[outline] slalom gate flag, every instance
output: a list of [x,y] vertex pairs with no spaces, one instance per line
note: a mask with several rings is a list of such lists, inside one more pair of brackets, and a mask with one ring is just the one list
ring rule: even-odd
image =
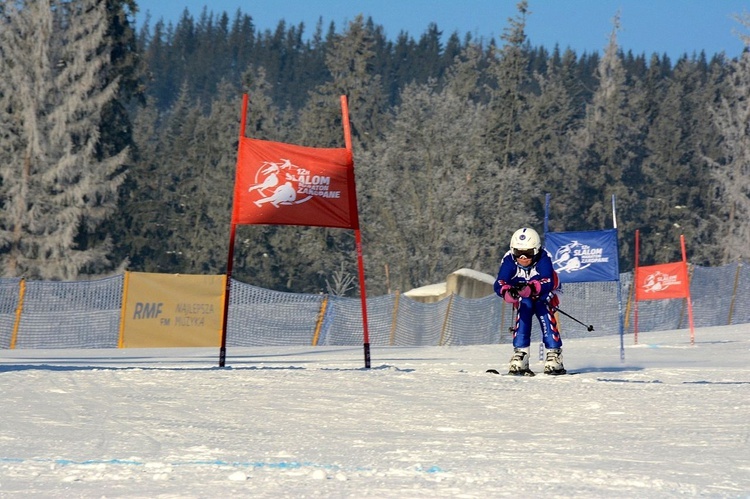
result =
[[352,154],[347,148],[315,148],[262,140],[240,137],[234,194],[233,223],[240,224],[297,225],[358,229],[358,220]]
[[617,229],[609,229],[598,231],[570,232],[551,232],[545,234],[545,248],[552,254],[553,265],[562,283],[573,282],[619,281]]
[[649,266],[637,267],[635,278],[635,286],[636,300],[640,301],[677,298],[685,298],[689,297],[689,283],[687,269],[685,262],[676,262]]

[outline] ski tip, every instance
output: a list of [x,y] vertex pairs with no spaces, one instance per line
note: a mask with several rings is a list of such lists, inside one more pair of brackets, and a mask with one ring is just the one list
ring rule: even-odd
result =
[[518,377],[532,377],[536,374],[531,370],[515,373],[507,372],[509,373],[502,373],[495,369],[489,369],[485,371],[488,373],[505,376]]

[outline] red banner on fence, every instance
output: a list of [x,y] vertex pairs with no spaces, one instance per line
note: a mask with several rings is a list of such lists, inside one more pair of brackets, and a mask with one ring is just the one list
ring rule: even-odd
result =
[[358,229],[358,221],[353,169],[352,152],[344,148],[315,148],[262,140],[240,137],[234,196],[233,222],[237,224],[259,224],[315,226]]

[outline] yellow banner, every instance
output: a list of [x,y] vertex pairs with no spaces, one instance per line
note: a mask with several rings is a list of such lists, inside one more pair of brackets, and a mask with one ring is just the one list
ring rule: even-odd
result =
[[220,346],[223,314],[223,301],[226,275],[194,275],[127,272],[125,281],[123,318],[120,343],[120,347],[131,348]]

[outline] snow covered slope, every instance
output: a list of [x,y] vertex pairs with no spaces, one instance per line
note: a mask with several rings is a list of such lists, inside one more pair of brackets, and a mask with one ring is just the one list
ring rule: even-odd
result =
[[641,333],[638,346],[626,336],[626,361],[619,361],[619,337],[569,339],[565,345],[565,365],[575,376],[517,378],[485,374],[487,368],[507,369],[510,345],[372,349],[372,370],[363,370],[362,347],[274,348],[230,349],[225,369],[218,368],[218,351],[210,349],[3,351],[0,366],[1,417],[0,422],[0,497],[486,497],[670,497],[675,496],[748,497],[750,492],[750,325],[696,329],[696,345],[691,347],[687,330]]

